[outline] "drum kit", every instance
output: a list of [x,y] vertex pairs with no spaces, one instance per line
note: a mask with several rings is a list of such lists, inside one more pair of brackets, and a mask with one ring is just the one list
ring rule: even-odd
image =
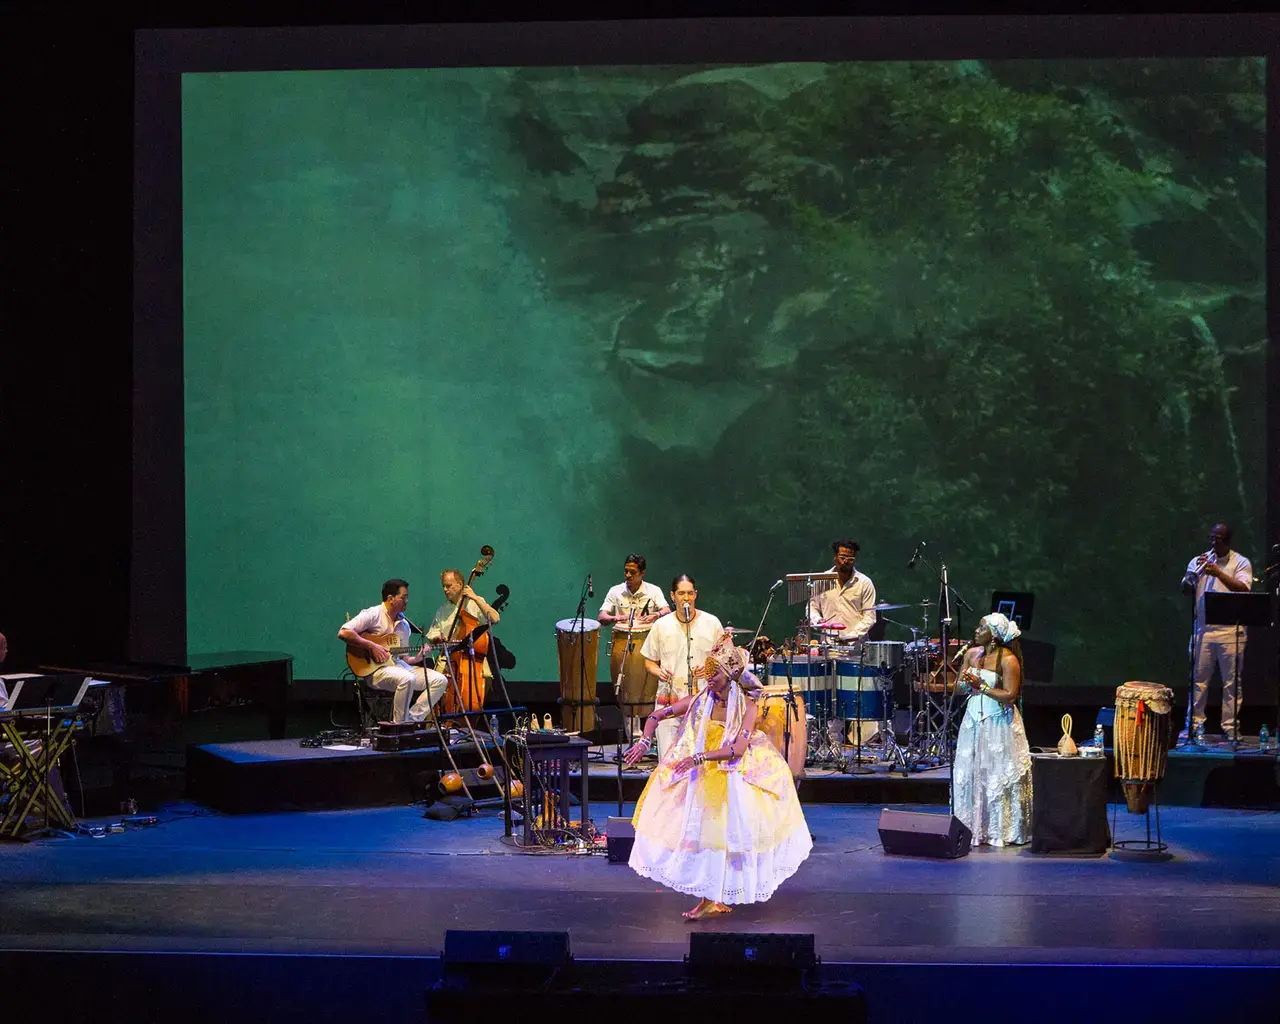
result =
[[[763,636],[752,651],[757,674],[764,685],[760,706],[760,727],[784,755],[798,778],[806,767],[825,767],[856,774],[870,773],[869,763],[888,763],[905,772],[950,765],[960,714],[953,704],[957,691],[959,641],[950,641],[945,656],[940,641],[928,637],[928,617],[934,601],[904,604],[882,603],[873,607],[878,612],[917,608],[922,612],[923,628],[896,623],[911,631],[912,641],[845,641],[838,636],[847,628],[839,622],[812,626],[802,623],[796,634],[776,648]],[[894,725],[896,711],[909,711],[906,741],[900,744]]]

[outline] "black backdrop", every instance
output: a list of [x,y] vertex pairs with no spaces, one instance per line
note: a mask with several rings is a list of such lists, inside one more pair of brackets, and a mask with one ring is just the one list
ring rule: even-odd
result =
[[[169,24],[141,5],[134,10],[86,20],[29,16],[16,18],[7,35],[12,53],[5,63],[10,101],[6,152],[6,222],[3,329],[5,341],[0,369],[0,567],[0,628],[10,636],[10,669],[53,658],[127,656],[131,594],[146,593],[162,606],[168,589],[148,573],[131,577],[134,518],[134,444],[146,451],[155,439],[133,435],[132,288],[133,28]],[[1181,28],[1189,52],[1256,52],[1261,40],[1276,38],[1275,23],[1214,20]],[[1267,517],[1269,543],[1280,537],[1280,382],[1280,363],[1274,343],[1269,347]],[[269,3],[238,10],[226,4],[187,9],[184,24],[269,24],[282,19]],[[163,478],[136,481],[151,520],[182,515],[181,502]],[[1268,195],[1278,191],[1276,74],[1274,42],[1269,77]],[[406,16],[403,10],[366,6],[362,19],[395,23]],[[1275,204],[1270,205],[1268,264],[1276,268]],[[313,8],[310,23],[340,23],[344,18]],[[1275,337],[1276,302],[1269,301],[1269,336]],[[1138,52],[1143,29],[1129,25]],[[721,13],[707,6],[692,13]]]

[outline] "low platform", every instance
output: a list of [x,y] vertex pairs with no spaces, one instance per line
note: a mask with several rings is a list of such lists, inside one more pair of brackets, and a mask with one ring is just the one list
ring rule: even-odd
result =
[[[303,748],[297,740],[256,740],[199,745],[188,748],[186,759],[186,794],[192,799],[223,812],[235,814],[309,810],[333,810],[406,804],[423,800],[428,773],[447,770],[451,765],[437,744],[408,752],[388,753],[362,749]],[[1238,751],[1222,745],[1199,751],[1178,749],[1170,752],[1166,776],[1158,791],[1163,806],[1250,807],[1280,807],[1276,754]],[[949,800],[949,772],[946,768],[904,773],[891,764],[871,764],[869,774],[851,774],[833,769],[809,768],[798,790],[803,804],[901,804],[946,805]],[[637,800],[649,774],[644,765],[621,772],[621,798],[613,745],[593,749],[589,763],[591,800],[606,810],[609,802]],[[479,761],[473,746],[466,741],[451,748],[459,767],[474,767]]]

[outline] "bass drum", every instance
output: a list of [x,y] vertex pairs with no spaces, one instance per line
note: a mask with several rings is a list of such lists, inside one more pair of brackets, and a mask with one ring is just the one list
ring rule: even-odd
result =
[[[798,780],[804,777],[808,743],[806,714],[803,703],[798,699],[796,709],[788,708],[785,688],[765,687],[759,700],[756,730],[763,733],[786,760],[794,778]],[[786,725],[790,718],[790,747],[785,747]]]

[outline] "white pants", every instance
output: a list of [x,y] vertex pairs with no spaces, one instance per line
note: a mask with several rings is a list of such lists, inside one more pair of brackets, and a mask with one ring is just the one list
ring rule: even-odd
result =
[[[406,720],[423,721],[428,717],[430,708],[438,702],[447,687],[447,678],[433,669],[427,669],[421,666],[410,666],[402,662],[380,664],[369,679],[369,685],[376,689],[394,692],[392,721],[401,722]],[[426,692],[410,707],[411,694],[420,691]]]
[[[1237,681],[1235,673],[1236,647],[1234,630],[1213,632],[1193,638],[1195,661],[1190,729],[1205,722],[1208,690],[1216,664],[1223,682],[1221,725],[1223,731],[1228,737],[1232,736],[1236,723],[1236,716],[1243,702],[1237,700]],[[1239,645],[1239,658],[1242,669],[1246,645],[1245,631],[1241,629]]]

